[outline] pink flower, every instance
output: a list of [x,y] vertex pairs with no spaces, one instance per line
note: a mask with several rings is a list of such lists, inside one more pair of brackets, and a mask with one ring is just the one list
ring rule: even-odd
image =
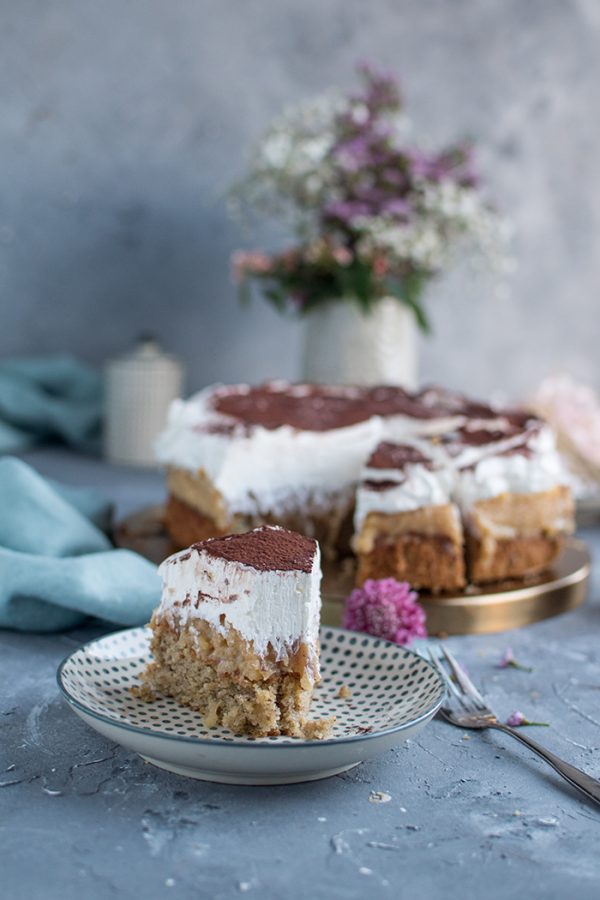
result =
[[519,669],[523,671],[531,672],[532,668],[520,664],[515,658],[512,649],[508,646],[497,664],[497,668],[512,668]]
[[388,270],[388,264],[387,260],[384,256],[380,255],[376,255],[373,260],[373,271],[376,276],[381,278],[385,276]]
[[234,279],[239,282],[249,275],[259,275],[266,274],[271,271],[272,265],[271,259],[264,253],[257,251],[236,251],[231,258],[231,266]]
[[532,726],[540,726],[549,727],[548,723],[531,721],[526,718],[522,712],[518,711],[514,711],[506,720],[506,725],[513,727]]
[[294,248],[290,248],[281,252],[277,258],[277,263],[285,272],[292,272],[297,268],[300,258],[300,254],[298,250]]
[[427,637],[425,624],[426,614],[417,600],[418,596],[407,582],[399,582],[392,578],[375,580],[371,579],[366,580],[362,587],[354,590],[347,599],[342,621],[343,627],[355,631],[364,632],[402,645],[409,644],[415,637]]
[[342,246],[338,246],[333,249],[332,254],[334,261],[340,265],[345,266],[349,265],[352,261],[352,255],[351,251],[347,248]]

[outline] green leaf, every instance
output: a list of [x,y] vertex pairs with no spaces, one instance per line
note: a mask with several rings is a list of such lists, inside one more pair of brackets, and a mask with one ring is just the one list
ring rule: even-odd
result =
[[250,303],[251,297],[251,286],[249,280],[245,277],[240,283],[238,289],[238,294],[240,303],[243,307],[247,307]]
[[278,311],[282,312],[286,311],[287,305],[287,295],[285,291],[275,286],[265,286],[262,290],[264,297],[271,302]]
[[411,273],[401,279],[393,277],[389,277],[386,281],[386,288],[389,293],[398,298],[398,300],[406,304],[413,312],[420,328],[426,334],[431,334],[431,326],[423,305],[421,299],[426,277],[415,273]]
[[416,297],[406,294],[402,299],[413,311],[418,324],[423,332],[426,334],[431,334],[432,329],[426,313],[423,307]]

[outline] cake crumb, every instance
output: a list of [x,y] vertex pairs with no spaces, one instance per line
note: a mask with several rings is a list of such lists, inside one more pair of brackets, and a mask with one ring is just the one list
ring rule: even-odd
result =
[[320,740],[328,738],[336,721],[336,716],[304,722],[302,728],[302,734],[305,739],[310,740]]
[[145,702],[152,702],[156,700],[157,696],[147,683],[143,683],[139,685],[135,685],[130,688],[130,693],[137,699],[139,699]]
[[390,794],[384,791],[371,791],[369,795],[369,802],[374,803],[386,803],[391,801],[392,797]]
[[350,689],[346,684],[342,684],[338,692],[337,697],[340,699],[347,699],[351,697],[352,693]]

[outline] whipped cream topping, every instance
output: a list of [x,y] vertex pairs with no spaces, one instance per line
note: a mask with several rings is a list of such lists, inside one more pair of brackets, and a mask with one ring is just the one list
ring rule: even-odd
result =
[[[222,557],[205,548],[213,542],[208,540],[168,557],[158,569],[164,586],[161,601],[154,615],[156,622],[164,618],[174,628],[193,627],[193,621],[201,618],[225,636],[232,627],[246,640],[252,643],[256,654],[265,655],[271,647],[278,659],[287,656],[304,644],[316,649],[319,631],[321,602],[320,595],[321,568],[318,544],[314,541],[314,553],[309,570],[284,568],[261,568]],[[285,531],[273,525],[256,531]]]
[[460,472],[454,491],[454,498],[461,508],[466,511],[477,501],[488,499],[507,493],[525,494],[542,492],[567,483],[564,474],[564,468],[561,460],[557,453],[547,453],[529,457],[521,454],[488,457],[483,459],[473,467]]
[[[369,388],[318,386],[275,382],[255,388],[248,385],[213,386],[185,401],[175,401],[170,410],[167,426],[155,445],[159,461],[194,473],[202,469],[220,494],[228,514],[255,516],[278,515],[307,506],[327,508],[332,498],[351,497],[360,480],[400,481],[397,471],[361,467],[381,442],[411,443],[432,460],[431,472],[425,475],[418,465],[410,475],[405,471],[403,490],[394,490],[394,501],[380,490],[377,500],[359,490],[356,517],[359,525],[372,504],[387,502],[394,508],[412,508],[441,501],[449,490],[452,498],[466,505],[502,490],[532,492],[567,481],[565,474],[557,474],[560,467],[552,431],[536,418],[518,411],[498,410],[436,387],[413,394],[391,387]],[[488,457],[498,460],[493,466],[480,467]]]
[[[263,409],[269,427],[218,411],[217,405],[223,397],[246,396],[251,389],[247,386],[208,388],[186,401],[176,400],[171,407],[166,428],[155,445],[159,462],[193,472],[203,470],[223,498],[229,512],[260,516],[270,513],[280,514],[308,503],[325,506],[330,497],[353,491],[358,483],[362,466],[372,450],[383,440],[401,440],[409,435],[442,433],[459,427],[466,419],[454,395],[443,405],[440,399],[444,394],[428,391],[421,402],[410,398],[406,408],[413,412],[422,412],[419,416],[393,412],[385,415],[367,415],[363,420],[319,430],[272,423]],[[279,391],[286,397],[292,396],[296,404],[304,399],[316,416],[319,403],[334,403],[338,397],[345,402],[358,388],[324,388],[315,396],[315,386],[278,383],[268,387],[272,393],[254,398],[254,402],[269,406],[271,394]],[[386,388],[385,398],[395,389],[401,397],[409,397],[400,389]],[[374,408],[387,409],[384,402],[373,401]],[[346,422],[341,413],[334,421],[330,412],[328,421]],[[293,418],[301,414],[296,409]]]
[[[369,479],[374,471],[377,471],[378,478],[361,486],[357,492],[354,522],[356,532],[359,532],[367,516],[372,512],[390,514],[415,510],[425,506],[448,504],[451,500],[451,494],[454,478],[454,474],[451,469],[431,470],[421,464],[412,464],[406,467],[403,480],[397,481],[398,473],[390,470],[365,470],[365,476]],[[388,474],[389,480],[380,479],[380,476]]]
[[394,458],[393,448],[378,448],[362,471],[362,482],[358,489],[354,525],[357,534],[371,511],[390,514],[454,502],[465,512],[476,502],[509,492],[523,494],[542,492],[569,483],[564,466],[556,448],[555,436],[550,428],[536,423],[535,428],[527,425],[513,433],[489,435],[489,439],[479,436],[480,443],[468,443],[473,436],[457,434],[441,442],[416,439],[404,442],[406,450],[413,448],[424,458],[421,462],[410,461],[410,452],[403,453],[407,462],[386,469],[385,462]]

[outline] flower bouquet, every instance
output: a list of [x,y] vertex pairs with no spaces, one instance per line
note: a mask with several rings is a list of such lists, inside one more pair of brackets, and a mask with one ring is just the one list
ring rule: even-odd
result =
[[392,298],[410,310],[423,332],[430,328],[422,297],[425,285],[465,251],[478,250],[494,262],[501,260],[506,224],[483,196],[475,169],[471,143],[461,141],[438,152],[426,152],[406,144],[407,125],[402,94],[396,78],[365,65],[360,68],[361,89],[347,96],[327,95],[289,109],[273,122],[253,151],[247,176],[232,191],[232,200],[238,208],[278,217],[297,235],[294,245],[272,253],[239,251],[232,257],[233,273],[245,294],[252,283],[259,284],[263,295],[281,310],[292,309],[304,314],[343,300],[369,314],[383,298]]

